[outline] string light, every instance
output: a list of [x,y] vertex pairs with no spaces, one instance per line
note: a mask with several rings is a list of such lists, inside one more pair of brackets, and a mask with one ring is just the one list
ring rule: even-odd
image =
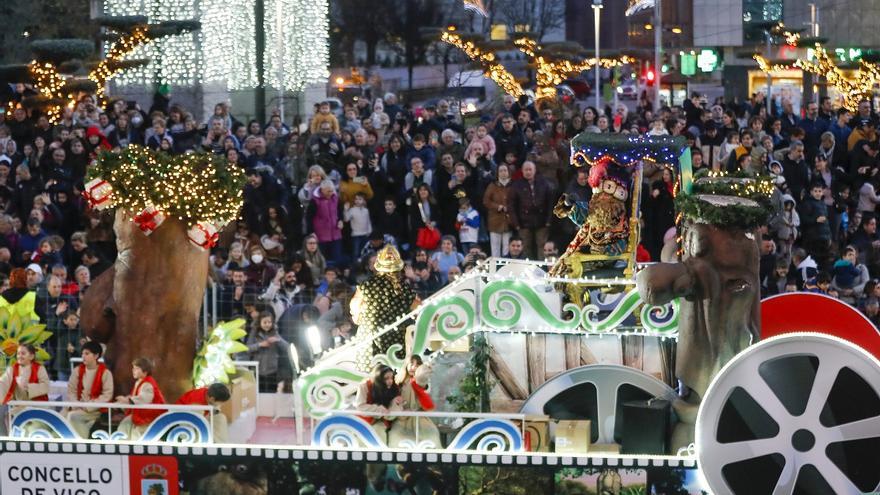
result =
[[[149,63],[123,72],[116,77],[121,85],[146,85],[154,83],[186,86],[199,82],[202,69],[201,50],[197,50],[198,35],[192,32],[186,32],[156,39],[152,42],[135,47],[121,59],[126,61],[148,59]],[[163,21],[188,20],[196,18],[197,14],[194,0],[106,0],[104,3],[105,13],[110,16],[126,16],[141,15],[146,16],[151,24],[159,23]]]
[[825,77],[828,84],[834,86],[842,96],[844,107],[852,111],[857,111],[859,102],[872,97],[874,87],[880,80],[880,68],[875,64],[862,60],[855,81],[851,81],[834,62],[831,56],[824,48],[817,44],[815,48],[815,62],[804,60],[798,60],[794,65],[805,71]]
[[202,0],[201,35],[201,43],[204,60],[204,80],[210,82],[223,82],[230,91],[257,87],[259,81],[256,65],[257,56],[254,35],[256,22],[254,14],[256,0]]
[[[597,58],[590,58],[577,62],[562,58],[557,59],[544,52],[543,48],[533,39],[525,36],[514,40],[514,45],[533,62],[537,68],[536,79],[536,97],[538,100],[556,97],[556,87],[569,77],[589,69],[597,64]],[[480,64],[483,68],[485,75],[497,83],[503,91],[515,97],[520,96],[524,92],[521,85],[510,72],[499,63],[494,53],[482,49],[471,41],[466,41],[452,29],[447,29],[441,35],[441,41],[448,43],[462,50],[468,58]],[[599,59],[598,64],[605,69],[631,63],[635,60],[625,56],[618,59]]]
[[120,39],[113,43],[107,51],[104,59],[89,73],[88,78],[97,84],[96,96],[103,105],[104,97],[107,81],[122,71],[126,66],[121,63],[124,57],[138,47],[148,43],[150,39],[147,34],[148,26],[138,26],[129,34],[123,35]]
[[758,64],[760,70],[766,73],[790,70],[794,68],[794,65],[778,64],[771,64],[769,60],[764,57],[757,54],[752,57]]
[[28,67],[29,71],[40,94],[49,101],[49,105],[46,111],[48,118],[51,123],[55,123],[60,119],[64,106],[67,102],[68,98],[64,90],[67,83],[66,79],[58,70],[53,63],[46,62],[41,64],[36,61],[32,61]]
[[191,226],[199,222],[209,222],[220,225],[225,224],[237,218],[242,202],[242,190],[245,180],[243,171],[238,167],[229,165],[224,158],[206,153],[171,156],[136,145],[130,145],[119,153],[102,153],[90,173],[89,178],[101,177],[113,186],[112,206],[121,207],[133,213],[139,212],[150,206]]
[[[266,35],[266,48],[264,56],[264,79],[267,86],[293,91],[302,91],[307,85],[325,83],[328,77],[329,49],[328,39],[329,21],[329,6],[327,0],[275,0],[266,4],[264,28]],[[276,18],[281,15],[281,22]],[[279,23],[282,30],[278,32]]]
[[524,93],[522,86],[510,72],[502,65],[498,62],[495,53],[484,51],[471,41],[466,41],[458,34],[449,30],[445,30],[441,35],[441,41],[445,42],[463,51],[468,58],[482,66],[485,76],[494,81],[504,92],[513,96],[518,97]]

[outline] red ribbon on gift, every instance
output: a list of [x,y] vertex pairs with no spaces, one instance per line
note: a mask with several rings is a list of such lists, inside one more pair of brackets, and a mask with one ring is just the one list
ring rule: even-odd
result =
[[94,207],[103,204],[107,202],[111,199],[112,192],[104,197],[96,200],[92,192],[108,183],[105,181],[100,181],[100,182],[84,191],[83,190],[83,195],[90,207]]
[[210,233],[208,229],[200,223],[198,223],[193,227],[198,229],[204,233],[205,239],[202,243],[197,243],[190,237],[191,240],[199,246],[205,249],[210,249],[214,247],[217,243],[219,239],[219,233],[215,231],[214,233]]
[[152,211],[145,210],[135,216],[134,221],[143,232],[152,232],[159,226],[156,222],[156,217],[160,215],[160,211],[155,209]]

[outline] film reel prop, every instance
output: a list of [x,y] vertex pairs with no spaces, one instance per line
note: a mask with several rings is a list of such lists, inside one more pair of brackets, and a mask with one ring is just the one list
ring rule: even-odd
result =
[[713,492],[748,495],[833,494],[858,494],[880,490],[880,400],[880,362],[862,349],[836,337],[818,334],[790,334],[763,341],[736,356],[717,376],[708,390],[697,419],[697,448],[700,467]]

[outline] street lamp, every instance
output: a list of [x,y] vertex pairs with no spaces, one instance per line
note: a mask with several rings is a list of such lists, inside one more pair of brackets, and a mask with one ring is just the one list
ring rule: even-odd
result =
[[662,37],[662,19],[661,0],[655,0],[654,5],[654,35],[655,39],[654,68],[656,76],[654,102],[653,107],[655,116],[659,112],[660,106],[660,101],[662,74],[661,65]]
[[595,84],[594,88],[595,94],[595,108],[599,109],[602,108],[600,101],[600,88],[601,84],[600,75],[600,18],[601,10],[603,7],[603,0],[592,0],[592,6],[594,13],[595,47],[596,52],[595,57],[596,62],[594,66],[595,76]]

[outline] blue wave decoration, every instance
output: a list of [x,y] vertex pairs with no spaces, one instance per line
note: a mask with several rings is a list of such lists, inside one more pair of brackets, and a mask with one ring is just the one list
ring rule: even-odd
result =
[[167,435],[166,441],[177,443],[212,443],[212,434],[210,426],[203,415],[182,411],[171,411],[163,414],[154,420],[148,427],[140,441],[159,441]]
[[323,447],[357,447],[363,445],[373,448],[385,447],[385,443],[377,436],[371,425],[361,418],[356,416],[337,415],[325,418],[318,423],[312,435],[312,445]]
[[470,423],[461,430],[452,441],[448,448],[452,450],[506,451],[514,452],[523,450],[524,446],[522,434],[519,428],[510,421],[495,419],[481,419]]
[[55,411],[47,409],[34,408],[30,408],[17,413],[12,420],[10,427],[10,436],[14,438],[50,438],[77,439],[79,438],[65,418]]

